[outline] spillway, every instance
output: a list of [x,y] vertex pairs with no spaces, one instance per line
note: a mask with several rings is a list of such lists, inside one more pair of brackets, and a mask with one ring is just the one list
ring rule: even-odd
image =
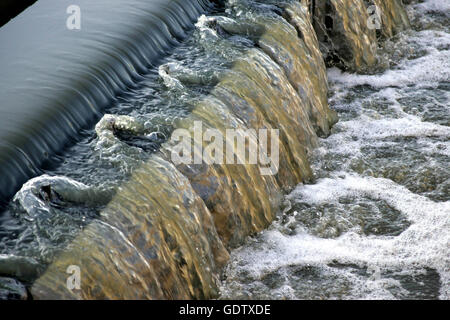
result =
[[101,116],[102,110],[122,92],[131,88],[158,58],[168,53],[186,34],[201,13],[211,5],[206,1],[151,1],[77,1],[82,23],[80,30],[67,28],[67,24],[71,11],[67,12],[73,2],[67,1],[39,1],[5,26],[0,29],[0,50],[2,77],[0,85],[1,104],[0,141],[0,174],[1,178],[0,201],[4,202],[15,193],[26,180],[40,173],[41,166],[72,140],[76,141],[79,130],[93,124]]
[[[10,293],[22,298],[27,295],[35,299],[185,299],[242,298],[241,292],[252,292],[251,297],[299,297],[274,289],[263,287],[264,294],[257,295],[262,284],[276,272],[255,263],[259,260],[270,265],[263,253],[282,261],[278,253],[257,246],[266,244],[263,231],[270,226],[276,244],[290,242],[277,234],[279,221],[290,220],[294,210],[304,212],[306,218],[300,219],[314,236],[326,238],[346,231],[317,220],[311,211],[323,212],[322,203],[314,197],[314,192],[336,194],[341,184],[346,191],[366,182],[341,173],[329,177],[325,174],[338,166],[323,155],[324,143],[331,154],[340,144],[353,145],[364,131],[364,114],[349,137],[342,133],[349,121],[342,105],[349,99],[329,90],[329,76],[332,90],[340,90],[339,81],[357,88],[348,95],[359,95],[359,82],[379,81],[369,74],[390,72],[389,50],[380,55],[380,46],[388,46],[391,38],[408,32],[411,26],[410,17],[401,0],[372,2],[379,15],[375,16],[364,0],[285,0],[171,1],[115,0],[111,1],[77,1],[81,14],[81,30],[69,30],[66,25],[68,1],[40,1],[0,29],[0,63],[4,76],[0,81],[2,99],[0,125],[0,189],[4,210],[0,217],[0,286],[6,282]],[[174,157],[180,150],[180,131],[193,138],[187,149],[197,161],[179,162]],[[396,211],[389,217],[397,227],[387,231],[398,236],[413,223]],[[286,257],[296,263],[303,264],[292,251],[297,243],[311,245],[293,232],[293,248],[286,246]],[[81,270],[81,282],[78,288],[69,288],[67,280],[74,267]],[[408,199],[422,203],[439,214],[441,207],[408,194]],[[296,284],[297,271],[279,267],[280,273],[287,272],[286,278]],[[248,161],[263,144],[267,153],[256,157],[256,163]],[[381,211],[388,211],[394,200],[384,196]],[[239,259],[260,272],[255,275],[240,265]],[[386,183],[375,181],[372,188],[385,190]],[[215,151],[209,154],[213,137],[205,138],[208,132],[214,134]],[[247,237],[259,234],[254,248]],[[445,200],[445,191],[433,196],[439,201]],[[222,147],[230,151],[232,164],[227,154],[218,152]],[[390,190],[399,194],[403,189],[392,185]],[[438,128],[438,137],[445,136],[445,128]],[[307,269],[298,272],[309,280]],[[339,115],[345,122],[336,126]],[[268,140],[261,133],[271,132]],[[364,202],[363,208],[375,207]]]

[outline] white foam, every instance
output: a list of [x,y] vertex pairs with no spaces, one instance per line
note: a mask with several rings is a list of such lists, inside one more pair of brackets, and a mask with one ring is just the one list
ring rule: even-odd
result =
[[[296,236],[287,236],[274,228],[261,234],[264,245],[256,249],[252,246],[241,249],[235,252],[242,268],[253,273],[257,277],[269,271],[294,264],[323,266],[334,261],[368,266],[372,268],[397,268],[403,270],[413,270],[419,268],[434,268],[440,273],[442,283],[441,298],[446,299],[450,298],[448,268],[450,264],[449,256],[450,235],[448,231],[450,227],[450,202],[436,203],[426,198],[415,194],[387,179],[353,176],[346,174],[344,178],[324,179],[313,185],[299,187],[289,196],[293,198],[299,198],[312,204],[336,201],[342,195],[352,195],[365,194],[377,199],[382,199],[407,216],[413,224],[398,237],[376,236],[364,236],[351,232],[347,233],[336,239],[325,239],[316,237],[300,230]],[[369,285],[377,287],[377,282],[383,279],[375,279],[364,282],[364,286]],[[387,293],[370,290],[373,298],[379,298]],[[355,286],[356,292],[362,288]],[[359,295],[352,298],[364,298]]]
[[181,65],[174,63],[166,63],[168,64],[161,65],[158,70],[159,75],[162,79],[166,87],[177,90],[185,90],[184,85],[172,74],[180,70],[181,69]]
[[[286,198],[292,203],[308,204],[313,208],[327,205],[339,208],[341,198],[381,200],[407,218],[411,225],[398,236],[365,235],[352,229],[333,239],[316,237],[300,222],[296,227],[295,234],[286,234],[286,225],[295,225],[295,218],[287,216],[288,222],[277,222],[246,245],[232,252],[232,258],[229,271],[230,278],[239,289],[240,275],[249,273],[253,288],[263,276],[297,265],[314,267],[321,271],[321,276],[342,279],[351,284],[351,292],[343,298],[358,299],[394,299],[393,288],[407,296],[407,292],[399,281],[388,275],[387,270],[407,276],[413,276],[432,268],[440,274],[440,299],[450,299],[450,202],[435,202],[424,196],[416,194],[388,179],[362,176],[344,171],[327,172],[328,178],[318,180],[314,185],[300,185]],[[448,96],[438,90],[439,102],[428,89],[450,79],[450,35],[442,31],[425,30],[420,32],[410,31],[400,35],[391,49],[401,51],[403,58],[396,67],[376,75],[348,74],[335,68],[329,69],[328,74],[333,92],[330,103],[340,110],[353,112],[345,114],[353,118],[338,123],[330,137],[323,139],[320,147],[313,152],[321,160],[333,162],[345,161],[339,170],[347,170],[353,159],[363,159],[362,147],[375,147],[398,146],[402,139],[395,138],[416,138],[412,146],[417,153],[426,156],[428,167],[433,168],[435,159],[429,154],[449,156],[450,136],[450,127],[422,120],[420,116],[408,114],[400,99],[415,96],[427,96],[426,103],[420,107],[427,111],[428,100],[432,108],[448,109]],[[416,6],[418,11],[446,11],[450,9],[450,1],[429,0]],[[371,278],[354,274],[350,268],[334,268],[328,265],[335,262],[347,265],[353,264],[374,271]],[[295,286],[288,278],[281,288],[269,292],[290,298],[295,297]],[[378,91],[369,95],[360,94],[351,87],[367,84]],[[315,291],[321,280],[313,280],[307,290]],[[317,161],[312,167],[318,170],[323,169],[324,161]],[[412,54],[423,52],[423,56],[414,59]]]
[[361,139],[384,139],[394,137],[426,137],[431,136],[450,137],[450,129],[449,127],[429,122],[423,122],[418,117],[409,115],[398,119],[391,118],[373,119],[363,115],[354,120],[343,122],[340,126],[345,129],[345,135],[352,136],[357,136]]
[[427,0],[422,3],[416,5],[415,8],[423,12],[429,11],[440,12],[445,14],[446,15],[450,15],[450,1],[444,0]]
[[46,174],[34,178],[25,183],[13,198],[13,202],[18,204],[28,215],[27,219],[33,220],[40,215],[49,214],[51,211],[50,203],[51,199],[43,200],[40,196],[42,188],[48,186],[65,200],[79,203],[98,204],[106,202],[111,194],[112,193],[105,189],[91,187],[67,177],[63,176],[52,176]]
[[360,148],[369,146],[373,148],[390,146],[398,143],[389,140],[397,138],[406,138],[415,137],[420,144],[420,151],[424,154],[435,154],[448,155],[450,142],[445,142],[433,141],[430,139],[437,136],[441,140],[446,138],[450,138],[450,128],[442,125],[422,121],[416,116],[407,115],[403,118],[388,118],[374,119],[365,115],[361,115],[353,120],[338,123],[336,126],[337,132],[321,142],[325,146],[314,151],[317,156],[324,155],[329,153],[346,157],[346,163],[350,165],[351,159],[360,158],[365,157]]
[[418,33],[414,36],[409,37],[408,40],[418,45],[427,51],[427,55],[413,60],[406,60],[401,63],[397,69],[391,69],[379,75],[362,75],[343,72],[336,68],[329,69],[328,73],[329,79],[333,82],[343,84],[346,86],[369,85],[375,88],[379,88],[391,86],[400,87],[404,87],[410,85],[416,85],[417,87],[435,85],[439,82],[450,80],[450,51],[437,49],[450,45],[450,35],[444,32],[438,31],[425,30]]

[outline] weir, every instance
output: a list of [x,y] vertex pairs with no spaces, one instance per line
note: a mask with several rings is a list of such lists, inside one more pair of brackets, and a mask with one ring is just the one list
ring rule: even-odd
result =
[[[226,13],[198,19],[199,42],[210,53],[226,48],[228,54],[221,57],[229,62],[206,95],[195,101],[188,114],[174,121],[174,128],[183,128],[194,134],[195,122],[201,121],[204,128],[216,129],[226,136],[226,129],[278,129],[280,134],[278,172],[275,175],[261,175],[258,164],[177,164],[170,158],[176,147],[173,139],[169,139],[147,158],[141,159],[140,150],[126,145],[118,138],[118,131],[138,136],[146,133],[145,123],[134,117],[107,115],[98,123],[96,129],[99,149],[118,150],[134,159],[130,177],[120,185],[99,216],[82,229],[33,284],[30,291],[34,299],[208,299],[217,297],[221,272],[229,258],[228,250],[243,243],[243,239],[266,228],[281,210],[282,195],[301,183],[313,182],[313,175],[307,155],[316,147],[318,137],[326,137],[337,120],[336,112],[328,108],[326,62],[363,73],[368,67],[376,64],[377,35],[375,30],[366,30],[369,14],[365,0],[330,0],[330,1],[226,1]],[[149,57],[143,55],[152,52],[155,42],[142,32],[137,33],[149,42],[140,48],[133,47],[141,55],[111,61],[104,66],[114,66],[113,61],[123,69],[121,74],[118,67],[107,68],[79,88],[92,88],[84,97],[91,107],[85,106],[82,114],[92,114],[92,119],[98,119],[102,106],[115,98],[116,90],[130,86],[139,77],[139,63],[144,63],[142,71],[155,63],[157,56],[166,49]],[[175,40],[184,35],[184,31],[206,8],[206,3],[181,1],[164,6],[155,1],[149,12],[160,5],[160,17],[171,16],[164,33],[159,37]],[[378,6],[382,13],[382,35],[387,37],[409,25],[400,0]],[[205,81],[184,71],[171,69],[170,65],[159,69],[164,82],[184,91]],[[80,290],[67,290],[67,267],[78,266],[83,274]],[[180,19],[174,10],[184,9],[189,19],[172,31],[174,21]],[[70,121],[73,131],[95,120]],[[36,174],[38,171],[21,173],[17,182]],[[156,14],[149,14],[144,10],[140,19],[152,20]],[[70,132],[59,135],[49,132],[47,137],[70,137]],[[117,49],[135,43],[123,39]],[[258,144],[258,135],[248,137],[251,143]],[[17,173],[9,169],[5,177],[16,177]],[[38,166],[43,160],[36,157],[32,165]],[[14,162],[16,168],[22,168],[18,161]],[[104,98],[99,103],[96,100],[99,95]],[[116,51],[120,58],[125,51]],[[136,5],[145,6],[136,0]]]
[[118,94],[132,88],[141,77],[162,55],[166,55],[186,34],[201,13],[211,5],[208,1],[199,0],[167,1],[159,0],[145,1],[141,0],[125,1],[94,1],[82,0],[76,2],[81,10],[81,30],[71,30],[66,27],[67,8],[74,3],[68,0],[58,1],[38,1],[34,5],[0,29],[0,67],[3,75],[0,80],[1,111],[0,126],[0,201],[4,205],[25,181],[41,173],[40,168],[66,145],[75,142],[80,129],[88,127],[101,117],[102,110],[115,99]]

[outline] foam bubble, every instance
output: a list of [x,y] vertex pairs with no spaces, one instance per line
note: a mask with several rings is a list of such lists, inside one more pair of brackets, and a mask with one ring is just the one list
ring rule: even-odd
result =
[[[381,270],[390,270],[395,269],[413,271],[422,268],[435,268],[441,274],[441,298],[449,299],[449,283],[448,268],[450,264],[449,253],[450,236],[448,232],[450,225],[450,202],[437,203],[411,192],[387,179],[354,176],[346,174],[344,178],[329,178],[320,180],[317,184],[299,187],[291,194],[289,198],[301,198],[312,205],[335,201],[339,196],[365,194],[375,198],[384,200],[407,216],[414,223],[398,237],[376,236],[364,236],[351,232],[346,233],[336,239],[325,239],[316,237],[301,229],[295,236],[283,234],[276,227],[262,233],[259,240],[260,244],[242,248],[233,253],[234,259],[239,261],[240,268],[251,273],[257,278],[271,271],[291,265],[310,265],[323,267],[330,263],[355,264]],[[389,294],[378,286],[387,281],[394,281],[388,277],[376,277],[376,279],[359,280],[353,283],[351,298],[389,298]],[[363,286],[373,286],[369,291]]]
[[425,50],[427,54],[419,58],[410,60],[406,59],[401,62],[395,69],[390,69],[381,74],[371,75],[362,75],[343,72],[336,68],[329,69],[328,76],[331,81],[348,86],[368,85],[375,88],[379,88],[391,86],[396,87],[404,87],[413,85],[417,87],[435,85],[442,81],[447,81],[450,77],[450,51],[447,49],[450,45],[450,36],[447,32],[432,30],[424,30],[405,38],[400,37],[399,41],[406,42],[401,46],[408,47],[416,46],[415,51]]
[[[314,185],[300,185],[286,197],[289,205],[277,222],[242,247],[232,252],[232,259],[226,272],[227,278],[222,287],[223,296],[232,298],[242,292],[245,297],[255,298],[360,299],[434,298],[450,299],[450,202],[448,198],[448,161],[450,142],[450,129],[448,125],[448,93],[446,89],[450,73],[450,36],[439,23],[428,23],[438,11],[446,14],[450,6],[442,1],[431,0],[409,7],[417,20],[426,19],[420,26],[429,30],[405,32],[386,42],[383,52],[391,68],[375,75],[350,74],[333,68],[328,71],[332,96],[329,104],[339,112],[341,120],[334,128],[332,136],[321,140],[321,146],[313,152],[314,162],[312,167],[318,179]],[[362,232],[366,222],[375,220],[375,226],[389,226],[381,232]],[[342,228],[334,233],[333,228]]]
[[422,3],[415,5],[416,9],[421,11],[422,12],[432,11],[436,12],[440,12],[447,15],[450,15],[450,2],[441,0],[427,0]]

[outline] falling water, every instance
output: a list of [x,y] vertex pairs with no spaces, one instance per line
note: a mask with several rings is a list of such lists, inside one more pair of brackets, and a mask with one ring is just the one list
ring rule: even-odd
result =
[[[67,48],[64,65],[40,74],[23,66],[12,73],[22,77],[29,73],[36,85],[20,100],[10,87],[10,103],[53,103],[55,117],[30,124],[31,113],[19,121],[28,128],[17,136],[32,137],[30,148],[13,139],[23,153],[4,153],[20,174],[10,168],[1,184],[12,187],[2,197],[32,176],[6,205],[0,219],[0,288],[21,298],[28,294],[36,299],[112,299],[261,298],[448,297],[447,279],[448,179],[446,144],[448,137],[448,68],[437,69],[448,62],[446,15],[434,1],[408,7],[408,15],[400,1],[374,1],[381,11],[381,30],[366,27],[371,18],[365,1],[344,0],[314,1],[229,0],[214,8],[205,1],[150,2],[135,0],[132,6],[110,3],[121,16],[114,26],[101,24],[89,29],[90,17],[82,30],[81,49]],[[251,145],[260,143],[260,137],[249,129],[279,129],[279,161],[275,175],[262,175],[258,164],[180,164],[173,162],[176,129],[185,129],[194,136],[197,122],[226,136],[228,129],[239,129],[248,153]],[[83,274],[81,290],[67,290],[67,267],[78,266]],[[45,56],[37,65],[54,64],[59,58]],[[60,35],[64,45],[49,41],[58,50],[73,41]],[[44,7],[24,13],[38,18]],[[200,156],[207,143],[193,149],[194,156]],[[241,156],[232,142],[238,161]]]
[[[441,1],[429,1],[407,7],[413,30],[394,27],[395,21],[405,21],[404,14],[388,23],[389,15],[384,16],[382,37],[391,36],[393,30],[399,34],[380,43],[377,64],[372,75],[360,75],[333,68],[328,69],[330,85],[330,106],[339,113],[340,121],[333,129],[330,137],[321,140],[312,157],[312,167],[316,180],[314,184],[301,184],[285,198],[285,208],[271,228],[248,240],[244,246],[232,252],[221,290],[222,298],[259,299],[449,299],[449,232],[450,222],[448,154],[449,142],[449,28],[450,8]],[[399,10],[390,10],[391,16]]]
[[0,30],[0,48],[2,76],[0,80],[0,92],[2,99],[0,134],[1,139],[0,166],[1,171],[0,206],[28,179],[41,173],[41,166],[52,161],[52,157],[71,141],[78,141],[78,130],[90,127],[100,116],[105,107],[113,103],[119,94],[132,89],[161,56],[165,55],[186,36],[186,32],[197,18],[210,4],[204,0],[173,1],[169,4],[162,0],[144,1],[140,0],[124,1],[119,0],[90,2],[86,0],[78,1],[82,23],[79,30],[71,30],[66,27],[66,11],[73,3],[68,0],[56,1],[39,1]]

